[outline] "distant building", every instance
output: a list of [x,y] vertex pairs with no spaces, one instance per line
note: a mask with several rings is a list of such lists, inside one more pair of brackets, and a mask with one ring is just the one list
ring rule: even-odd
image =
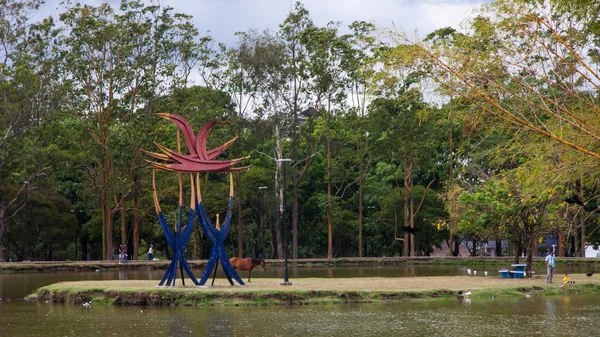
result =
[[585,253],[585,257],[588,258],[600,258],[600,250],[596,249],[594,249],[593,245],[589,244],[586,245]]

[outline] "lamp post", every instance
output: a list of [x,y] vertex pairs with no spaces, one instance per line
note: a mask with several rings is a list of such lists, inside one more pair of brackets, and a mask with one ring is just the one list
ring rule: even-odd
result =
[[262,258],[264,259],[268,258],[266,256],[264,242],[264,221],[265,203],[264,195],[266,188],[267,190],[267,186],[262,186],[258,187],[258,190],[261,191],[262,197],[262,208],[260,214],[259,212],[260,218],[260,237],[262,252]]
[[284,193],[283,194],[283,207],[282,222],[284,229],[284,281],[280,283],[280,285],[289,286],[293,284],[288,280],[288,275],[287,244],[287,230],[288,224],[286,208],[287,208],[286,195],[285,188],[286,190],[286,182],[287,178],[286,175],[286,171],[287,163],[293,161],[289,158],[282,159],[278,159],[274,161],[283,163],[283,175],[284,179],[283,188]]

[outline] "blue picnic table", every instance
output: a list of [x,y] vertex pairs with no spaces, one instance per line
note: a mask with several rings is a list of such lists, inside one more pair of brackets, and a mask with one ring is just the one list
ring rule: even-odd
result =
[[526,268],[526,264],[512,264],[511,266],[515,268],[515,270],[511,272],[513,278],[524,278],[526,273],[525,268]]
[[524,278],[526,273],[525,268],[526,268],[526,264],[512,264],[511,266],[515,269],[513,270],[507,270],[509,269],[499,270],[499,271],[501,278]]

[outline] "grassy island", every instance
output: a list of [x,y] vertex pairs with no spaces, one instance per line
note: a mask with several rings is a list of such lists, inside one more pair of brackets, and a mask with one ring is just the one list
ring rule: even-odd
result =
[[536,276],[530,279],[502,279],[498,277],[460,276],[382,278],[378,277],[366,278],[301,278],[292,280],[293,286],[280,286],[281,279],[257,278],[245,286],[230,286],[225,279],[217,279],[214,286],[199,287],[189,286],[193,282],[186,280],[186,286],[168,287],[157,287],[158,280],[142,281],[134,280],[61,282],[40,288],[27,299],[50,303],[61,303],[76,305],[86,303],[110,305],[202,306],[219,305],[231,306],[250,305],[295,305],[337,303],[358,303],[439,299],[457,299],[459,290],[472,292],[469,298],[498,298],[519,296],[600,293],[599,282],[582,274],[572,274],[571,278],[577,283],[570,285],[563,285],[559,276],[556,275],[554,284],[545,284],[545,276]]

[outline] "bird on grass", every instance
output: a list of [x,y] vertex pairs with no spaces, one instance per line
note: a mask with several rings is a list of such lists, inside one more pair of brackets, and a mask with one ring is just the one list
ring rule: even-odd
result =
[[586,273],[586,276],[590,277],[595,273],[592,271],[588,273]]
[[457,293],[458,295],[463,297],[468,298],[469,295],[471,295],[471,291],[464,292],[461,288],[461,290],[458,290]]
[[484,271],[484,276],[487,276],[488,274],[488,272],[486,271]]
[[469,274],[470,276],[472,272],[471,269],[467,269],[468,276]]

